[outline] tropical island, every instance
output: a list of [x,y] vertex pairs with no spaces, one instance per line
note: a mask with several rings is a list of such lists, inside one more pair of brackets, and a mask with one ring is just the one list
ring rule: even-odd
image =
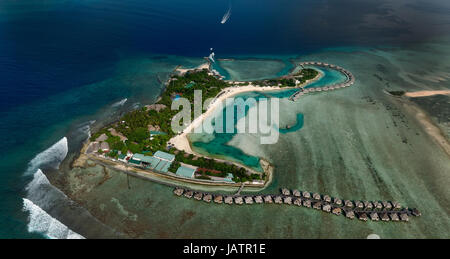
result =
[[[193,69],[186,69],[177,67],[166,83],[164,91],[156,103],[139,108],[124,115],[117,121],[104,127],[92,134],[90,138],[84,146],[78,159],[74,161],[73,165],[83,167],[88,158],[123,171],[131,171],[146,176],[160,177],[175,181],[213,185],[240,186],[243,182],[247,186],[265,187],[270,180],[273,168],[267,161],[260,159],[261,170],[255,170],[239,163],[201,155],[193,151],[186,136],[191,131],[210,113],[216,108],[216,104],[229,97],[244,92],[274,90],[285,88],[297,88],[301,90],[306,85],[318,79],[322,76],[320,71],[312,68],[294,68],[289,75],[277,78],[250,82],[224,81],[217,71],[213,70],[209,62]],[[172,118],[179,112],[170,108],[172,101],[182,97],[188,99],[192,106],[194,105],[194,90],[201,90],[204,99],[214,98],[205,113],[196,117],[191,106],[193,122],[181,132],[174,132],[171,127]]]

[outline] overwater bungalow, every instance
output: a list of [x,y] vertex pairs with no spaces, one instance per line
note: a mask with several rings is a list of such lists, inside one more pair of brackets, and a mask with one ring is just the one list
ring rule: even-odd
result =
[[388,213],[382,213],[381,216],[381,220],[384,221],[389,221],[390,219],[388,215]]
[[350,219],[354,219],[355,215],[353,211],[354,210],[345,210],[344,213],[345,211],[345,216]]
[[193,191],[189,190],[185,192],[184,195],[185,197],[190,199],[190,197],[191,199],[193,195]]
[[242,205],[243,204],[243,200],[242,196],[238,196],[234,198],[234,202],[239,205]]
[[286,196],[289,196],[290,194],[290,190],[286,188],[282,188],[281,193]]
[[313,195],[313,199],[315,200],[319,200],[317,201],[321,200],[321,195],[318,193],[314,193]]
[[363,209],[364,208],[364,204],[360,201],[355,201],[355,207],[359,209]]
[[322,204],[322,203],[318,201],[319,202],[314,202],[313,204],[313,208],[319,210],[321,210]]
[[233,204],[233,197],[231,196],[226,196],[224,200],[225,203],[228,204]]
[[339,206],[343,205],[342,204],[342,200],[338,198],[334,198],[334,202],[333,200],[334,204],[335,204]]
[[371,212],[373,213],[369,213],[371,214],[369,215],[371,220],[374,221],[378,221],[379,219],[378,213],[374,212]]
[[344,203],[345,206],[349,208],[353,208],[354,206],[353,202],[349,200],[345,200]]
[[203,194],[200,192],[196,192],[194,195],[194,199],[198,200],[202,200]]
[[267,195],[265,196],[264,197],[264,202],[266,203],[270,203],[268,204],[273,203],[273,199],[272,199],[271,195]]
[[247,198],[246,196],[244,200],[246,204],[253,204],[253,202],[254,202],[252,197],[251,196],[247,196]]
[[288,196],[289,197],[284,197],[283,201],[285,205],[286,204],[291,205],[292,203],[292,198]]
[[374,208],[378,210],[381,210],[382,208],[382,204],[380,202],[376,201],[374,203],[373,201]]
[[263,203],[263,200],[262,196],[259,195],[254,197],[255,203],[259,204]]
[[296,197],[300,197],[301,195],[300,191],[295,189],[294,191],[293,189],[293,195]]
[[274,203],[278,204],[282,204],[283,202],[282,196],[276,196],[274,199]]
[[390,216],[391,220],[394,221],[399,221],[399,218],[397,213],[391,213]]
[[302,206],[302,202],[301,198],[294,198],[293,204],[298,206]]
[[388,210],[390,210],[392,208],[392,204],[388,201],[384,201],[382,202],[383,208],[384,208]]
[[401,210],[401,204],[399,202],[393,201],[392,204],[394,210]]
[[369,210],[373,209],[373,205],[372,202],[368,201],[364,201],[363,204],[364,204],[364,208]]
[[417,216],[421,216],[421,213],[418,209],[414,208],[411,210],[412,215]]
[[212,199],[212,195],[210,194],[206,194],[205,196],[204,194],[203,201],[210,203]]
[[303,206],[309,208],[311,207],[311,201],[309,200],[303,200]]
[[337,216],[341,215],[342,211],[342,209],[338,207],[332,209],[332,213],[335,215],[339,215]]
[[409,221],[409,218],[406,212],[401,212],[399,216],[400,216],[401,221],[405,221],[405,222]]
[[222,195],[218,195],[214,197],[214,202],[220,204],[224,203],[223,202],[223,196]]
[[331,205],[327,204],[326,204],[324,206],[323,204],[322,210],[326,212],[331,212]]
[[174,189],[174,194],[178,196],[181,196],[183,194],[184,190],[182,188],[178,188],[178,187]]
[[329,195],[325,195],[323,198],[324,201],[330,203],[331,203],[331,197]]
[[305,191],[303,191],[302,194],[303,197],[308,199],[311,198],[311,194],[309,192]]
[[368,217],[366,213],[363,213],[359,214],[358,220],[359,219],[363,221],[367,221],[368,219]]

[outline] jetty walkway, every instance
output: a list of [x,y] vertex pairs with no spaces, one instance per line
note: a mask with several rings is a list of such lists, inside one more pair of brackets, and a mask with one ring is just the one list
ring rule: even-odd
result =
[[318,92],[335,90],[348,87],[354,84],[355,80],[355,78],[352,73],[342,67],[331,64],[319,62],[302,62],[298,64],[298,65],[302,67],[310,65],[315,66],[319,66],[334,69],[342,73],[346,76],[346,81],[342,83],[330,85],[328,86],[308,88],[301,88],[296,92],[289,97],[289,100],[294,101],[295,101],[302,96],[311,93]]
[[243,195],[237,194],[233,195],[227,194],[216,194],[196,191],[179,187],[175,187],[174,194],[178,196],[205,202],[209,203],[213,202],[219,204],[239,205],[264,204],[277,204],[292,205],[302,207],[311,208],[336,215],[343,215],[347,218],[352,219],[357,218],[362,221],[372,220],[373,221],[379,221],[408,222],[411,216],[419,217],[422,214],[415,208],[411,209],[407,207],[402,207],[399,202],[391,201],[371,201],[349,200],[344,200],[327,195],[323,195],[306,191],[290,190],[286,188],[282,188],[280,194],[255,194]]

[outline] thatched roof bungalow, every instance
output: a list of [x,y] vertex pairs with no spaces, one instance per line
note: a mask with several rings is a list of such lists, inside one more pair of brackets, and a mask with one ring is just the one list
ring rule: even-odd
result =
[[408,222],[409,220],[409,218],[406,212],[402,212],[401,214],[400,212],[400,217],[401,221]]
[[392,204],[388,201],[383,201],[382,204],[383,204],[383,208],[388,209],[386,210],[390,210],[392,208]]
[[323,200],[326,202],[330,203],[331,201],[331,197],[328,195],[324,195]]
[[196,192],[194,195],[194,199],[198,200],[202,200],[203,195],[204,194],[200,192]]
[[304,192],[303,190],[302,195],[304,198],[309,198],[307,199],[311,198],[311,194],[309,192],[305,191]]
[[273,203],[273,199],[272,199],[271,195],[268,195],[264,196],[264,202],[267,203]]
[[184,189],[178,187],[174,189],[174,194],[178,196],[181,196],[183,194],[184,190]]
[[355,201],[355,204],[356,208],[361,209],[365,208],[364,207],[364,204],[360,201]]
[[210,203],[212,199],[212,195],[211,194],[207,194],[203,196],[203,201]]
[[414,208],[411,210],[412,215],[417,216],[415,217],[420,216],[421,216],[421,213],[418,209]]
[[321,210],[322,204],[321,202],[314,202],[313,204],[313,208],[319,210]]
[[259,204],[263,203],[263,200],[262,196],[259,195],[254,197],[255,203]]
[[321,195],[318,193],[314,193],[313,195],[313,199],[318,201],[321,200]]
[[358,219],[363,221],[367,221],[368,219],[368,217],[366,213],[363,213],[359,214],[359,215]]
[[393,201],[392,204],[394,210],[401,210],[401,204],[399,202]]
[[323,204],[322,210],[326,212],[330,212],[331,210],[331,205],[327,204],[325,204],[324,206]]
[[231,196],[226,196],[224,200],[225,203],[228,204],[233,204],[233,197]]
[[284,197],[283,201],[285,205],[286,204],[291,205],[292,203],[292,197],[287,196],[289,197]]
[[353,202],[349,200],[345,200],[344,202],[345,206],[349,208],[353,208],[354,206]]
[[274,203],[278,204],[282,204],[283,202],[283,200],[281,196],[276,196],[274,199]]
[[391,213],[390,216],[391,220],[394,221],[399,221],[399,218],[397,213]]
[[372,202],[368,201],[364,201],[363,204],[364,202],[364,208],[369,209],[369,210],[373,209],[373,205]]
[[244,200],[246,204],[253,204],[253,202],[254,202],[252,197],[251,196],[247,196],[247,198],[246,196]]
[[311,206],[311,201],[309,200],[303,200],[303,206],[306,207],[310,208]]
[[342,209],[338,207],[332,209],[332,213],[335,215],[339,215],[337,216],[341,215],[342,211]]
[[190,199],[190,197],[191,199],[193,195],[193,191],[189,190],[185,192],[184,195],[185,197]]
[[301,198],[295,198],[293,202],[294,205],[301,206],[302,205],[302,201]]
[[382,204],[380,202],[376,201],[374,203],[373,201],[374,208],[378,210],[381,210],[382,208]]
[[234,202],[239,205],[242,205],[243,203],[243,198],[240,196],[238,196],[234,198]]
[[214,202],[220,204],[224,203],[223,202],[223,196],[222,195],[218,195],[214,197]]
[[300,197],[301,195],[300,191],[298,190],[293,190],[293,195],[297,197]]
[[345,216],[350,219],[354,219],[355,215],[353,211],[354,210],[345,210],[344,213],[345,211]]
[[376,212],[372,212],[371,214],[370,212],[370,219],[373,221],[378,221],[379,219],[379,217],[377,213]]
[[334,202],[333,200],[334,204],[335,204],[339,206],[342,205],[342,200],[338,198],[334,198]]
[[290,190],[286,188],[282,188],[281,193],[286,196],[289,196],[290,194]]
[[389,221],[390,219],[387,213],[382,213],[381,216],[381,220],[384,221]]

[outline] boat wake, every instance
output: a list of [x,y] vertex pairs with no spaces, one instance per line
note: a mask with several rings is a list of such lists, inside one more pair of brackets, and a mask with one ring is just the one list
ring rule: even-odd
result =
[[230,18],[231,14],[232,6],[231,8],[231,3],[230,1],[230,5],[227,11],[224,15],[221,21],[221,24],[225,24],[228,20]]

